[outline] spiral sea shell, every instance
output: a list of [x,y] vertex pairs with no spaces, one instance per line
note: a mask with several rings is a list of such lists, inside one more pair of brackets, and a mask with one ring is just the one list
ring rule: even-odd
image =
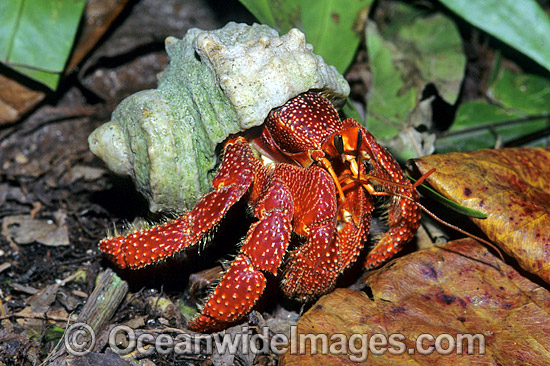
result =
[[217,161],[216,146],[230,135],[261,125],[271,109],[282,105],[291,98],[310,89],[326,90],[336,104],[343,102],[349,93],[349,86],[335,68],[326,64],[320,56],[314,54],[312,46],[306,43],[304,34],[295,28],[282,37],[269,26],[228,23],[225,27],[210,32],[191,28],[182,40],[171,37],[166,38],[166,49],[171,63],[160,75],[157,89],[141,91],[123,100],[113,113],[112,120],[96,129],[89,137],[90,150],[103,160],[111,170],[118,174],[131,176],[137,188],[148,199],[151,211],[181,212],[191,208],[202,194],[209,190]]

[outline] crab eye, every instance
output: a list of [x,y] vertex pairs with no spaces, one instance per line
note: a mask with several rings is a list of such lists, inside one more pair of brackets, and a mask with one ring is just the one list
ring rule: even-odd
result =
[[362,161],[365,167],[367,173],[371,172],[374,169],[370,161],[370,159],[364,159]]
[[335,135],[334,138],[334,145],[339,154],[343,154],[344,152],[344,145],[342,135]]
[[356,149],[359,150],[361,148],[362,142],[362,134],[360,130],[358,130],[357,139]]

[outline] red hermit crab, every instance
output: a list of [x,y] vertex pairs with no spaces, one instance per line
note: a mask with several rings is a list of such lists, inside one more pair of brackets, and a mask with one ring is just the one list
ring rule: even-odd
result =
[[[383,235],[367,257],[365,265],[369,269],[378,266],[399,251],[414,235],[419,225],[420,209],[416,203],[417,193],[393,157],[375,141],[373,136],[353,119],[341,120],[331,102],[319,92],[308,92],[299,95],[269,113],[260,136],[250,143],[243,137],[230,137],[224,145],[223,160],[212,185],[214,190],[204,195],[188,213],[167,223],[128,235],[105,239],[100,242],[100,248],[120,267],[139,268],[160,261],[196,244],[211,233],[230,207],[241,199],[246,199],[257,219],[251,226],[238,254],[205,304],[200,315],[189,324],[190,329],[198,331],[214,331],[224,328],[249,312],[262,294],[266,285],[265,272],[281,277],[281,288],[287,296],[302,301],[309,301],[331,290],[338,276],[355,261],[366,242],[374,205],[372,195],[390,194],[388,218],[389,231]],[[253,152],[254,148],[277,163],[265,165]],[[291,242],[293,232],[304,238],[301,245]]]

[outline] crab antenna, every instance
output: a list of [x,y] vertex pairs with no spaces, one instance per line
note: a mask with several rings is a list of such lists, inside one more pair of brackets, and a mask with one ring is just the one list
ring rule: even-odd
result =
[[[408,188],[409,186],[405,184],[395,182],[386,180],[378,177],[367,174],[367,179],[358,179],[358,182],[365,186],[365,184],[371,186],[368,181],[368,179],[375,180],[379,182],[384,184],[391,185],[404,188]],[[415,189],[427,179],[430,175],[437,170],[433,168],[421,176],[417,181],[412,184],[412,188]],[[373,194],[383,195],[384,192],[376,192]],[[368,190],[370,188],[364,187]],[[373,193],[369,191],[372,195]]]
[[[357,139],[356,143],[357,149],[356,162],[358,166],[361,166],[361,155],[359,151],[359,149],[362,143],[362,135],[360,130],[358,130]],[[357,179],[360,180],[361,169],[358,169],[357,172]]]
[[[403,188],[409,188],[408,184],[399,183],[392,181],[391,181],[374,176],[368,174],[363,176],[364,179],[354,179],[357,181],[365,187],[369,192],[370,193],[376,195],[383,195],[387,193],[385,192],[377,192],[379,191],[372,192],[369,190],[373,187],[372,186],[369,181],[370,180],[374,180],[384,184],[390,185]],[[379,194],[382,193],[384,194]]]
[[436,171],[436,168],[433,168],[427,172],[420,177],[417,181],[413,183],[413,188],[415,189],[427,179],[430,175]]

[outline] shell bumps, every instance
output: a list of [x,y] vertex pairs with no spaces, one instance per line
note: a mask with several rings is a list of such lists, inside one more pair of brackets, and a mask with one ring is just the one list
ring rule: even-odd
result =
[[211,189],[210,183],[217,163],[216,146],[230,135],[261,125],[271,109],[278,107],[299,94],[312,89],[325,90],[335,104],[342,103],[349,93],[349,86],[335,68],[326,64],[321,57],[313,53],[312,46],[306,43],[304,34],[295,29],[282,36],[268,26],[228,23],[225,27],[214,31],[190,30],[182,40],[171,37],[166,39],[166,48],[171,63],[160,75],[157,89],[141,91],[123,100],[113,113],[112,120],[95,130],[89,137],[90,150],[103,160],[111,170],[118,174],[131,176],[137,188],[148,199],[151,211],[181,212],[192,208],[200,196]]

